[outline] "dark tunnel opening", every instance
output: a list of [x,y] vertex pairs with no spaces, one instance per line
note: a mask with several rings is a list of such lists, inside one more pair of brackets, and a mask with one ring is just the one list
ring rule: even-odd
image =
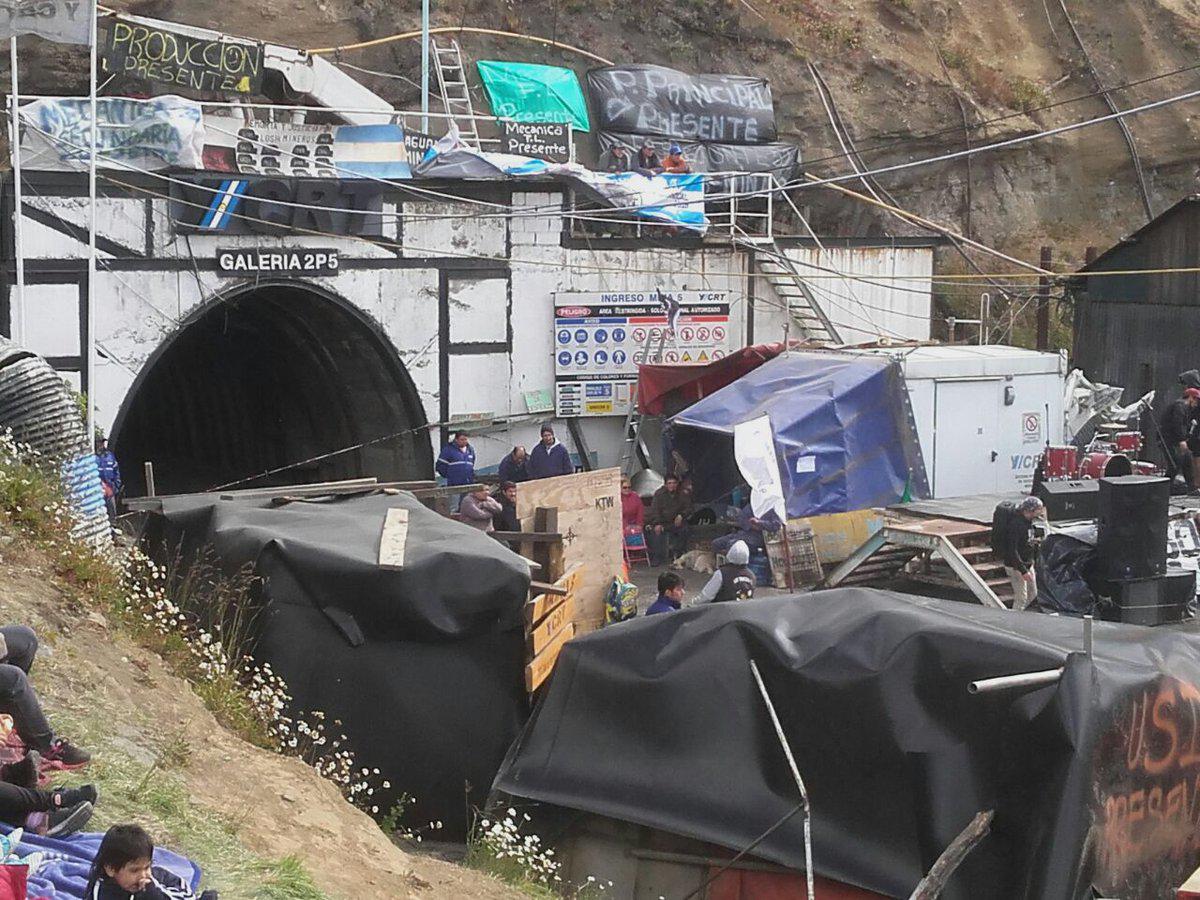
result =
[[[200,491],[248,478],[238,488],[375,476],[384,481],[432,478],[432,456],[424,414],[414,383],[384,336],[366,318],[343,301],[312,287],[290,283],[261,285],[212,303],[187,323],[152,357],[131,389],[113,426],[112,445],[122,467],[128,497],[145,494],[143,462],[153,461],[157,494]],[[396,437],[264,476],[265,472],[390,435]]]

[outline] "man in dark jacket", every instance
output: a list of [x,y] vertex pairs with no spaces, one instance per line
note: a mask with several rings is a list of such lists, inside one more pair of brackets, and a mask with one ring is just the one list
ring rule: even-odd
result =
[[498,477],[501,482],[519,483],[529,480],[527,469],[527,453],[525,447],[518,445],[498,464]]
[[730,547],[726,556],[726,562],[718,568],[697,597],[693,599],[691,605],[752,599],[757,580],[747,565],[750,558],[750,550],[744,542],[738,540]]
[[547,423],[541,427],[541,442],[529,453],[526,469],[529,479],[537,479],[572,474],[574,470],[567,448],[556,440],[552,426]]
[[680,488],[680,483],[677,475],[669,474],[666,478],[664,484],[654,495],[645,528],[648,553],[652,566],[659,566],[671,562],[686,550],[688,535],[687,519],[691,510],[691,499]]
[[510,481],[503,481],[493,497],[501,506],[501,510],[493,515],[493,526],[496,531],[521,531],[520,523],[517,514],[516,498],[517,492],[517,485]]
[[633,167],[633,161],[630,151],[625,145],[618,143],[611,146],[601,157],[600,166],[607,173],[623,173],[631,171]]
[[1189,489],[1196,489],[1193,456],[1189,446],[1189,441],[1200,404],[1200,390],[1189,386],[1183,392],[1182,396],[1170,404],[1164,412],[1159,428],[1162,447],[1166,458],[1168,475],[1173,479],[1177,474],[1182,475]]
[[1031,523],[1045,513],[1044,504],[1038,497],[1026,497],[1018,506],[1007,501],[999,504],[993,517],[993,531],[999,530],[1000,534],[993,534],[993,549],[1001,559],[1011,582],[1013,593],[1012,609],[1022,610],[1037,597],[1037,588],[1034,564],[1036,550],[1030,538]]
[[657,580],[658,596],[646,611],[646,616],[676,611],[681,608],[685,592],[685,588],[683,580],[677,573],[667,571],[660,574]]
[[662,164],[652,141],[647,139],[640,148],[634,162],[634,170],[648,178],[662,173]]

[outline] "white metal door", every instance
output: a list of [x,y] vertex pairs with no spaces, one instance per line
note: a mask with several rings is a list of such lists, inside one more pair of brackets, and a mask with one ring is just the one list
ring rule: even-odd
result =
[[935,395],[935,422],[933,474],[934,497],[950,497],[995,492],[998,488],[998,473],[1000,469],[998,422],[1002,380],[938,380]]

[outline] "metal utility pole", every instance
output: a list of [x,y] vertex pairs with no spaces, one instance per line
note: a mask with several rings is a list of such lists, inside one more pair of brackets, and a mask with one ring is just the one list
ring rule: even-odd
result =
[[430,41],[430,6],[431,0],[422,0],[422,20],[421,29],[422,35],[421,58],[421,88],[422,132],[428,135],[429,131],[428,115],[429,111],[429,103],[430,59],[429,55]]
[[[1045,351],[1049,349],[1049,321],[1050,279],[1046,276],[1041,276],[1039,280],[1038,295],[1036,310],[1036,350]],[[1052,248],[1048,246],[1041,246],[1040,268],[1048,271],[1052,264]]]

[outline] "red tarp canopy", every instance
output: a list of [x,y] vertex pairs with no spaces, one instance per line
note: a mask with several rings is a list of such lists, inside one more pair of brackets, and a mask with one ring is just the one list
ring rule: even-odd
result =
[[704,365],[638,365],[637,397],[639,410],[643,415],[656,415],[673,414],[729,384],[783,352],[783,342],[775,342],[744,347],[717,361]]

